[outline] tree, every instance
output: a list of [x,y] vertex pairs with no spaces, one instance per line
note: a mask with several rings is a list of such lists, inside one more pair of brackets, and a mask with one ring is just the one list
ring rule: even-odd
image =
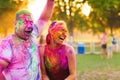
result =
[[73,31],[75,27],[78,27],[79,29],[83,29],[83,25],[85,27],[87,24],[86,19],[80,16],[84,16],[83,15],[81,12],[81,8],[84,3],[84,0],[83,1],[77,0],[55,0],[55,6],[52,18],[52,20],[62,20],[66,21],[67,25],[70,35],[71,36],[73,36]]
[[[112,34],[113,30],[113,29],[118,28],[120,27],[120,1],[118,0],[96,0],[98,1],[94,0],[55,0],[55,7],[53,15],[52,20],[58,19],[62,19],[66,21],[67,23],[70,34],[71,35],[73,35],[73,29],[76,27],[82,31],[89,29],[93,29],[92,30],[94,33],[99,32],[104,32],[106,28],[110,28]],[[91,11],[90,15],[88,17],[84,16],[81,10],[82,6],[86,3],[88,3],[91,7],[92,8]]]
[[119,28],[120,26],[120,1],[118,0],[96,0],[98,1],[94,0],[88,0],[88,4],[92,7],[92,11],[89,17],[91,18],[91,21],[93,24],[94,27],[94,24],[99,24],[96,26],[104,27],[105,28],[109,27],[111,31],[111,35],[113,32],[113,28]]
[[11,32],[14,27],[11,26],[15,26],[12,24],[14,23],[14,19],[15,13],[17,10],[26,6],[28,2],[28,0],[22,1],[24,0],[0,0],[0,32],[5,34],[4,35],[3,37],[7,36],[8,33]]

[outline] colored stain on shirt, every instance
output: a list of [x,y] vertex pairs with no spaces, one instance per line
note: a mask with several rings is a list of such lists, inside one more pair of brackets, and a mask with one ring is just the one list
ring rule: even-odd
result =
[[38,80],[40,79],[40,75],[39,68],[40,68],[39,63],[39,53],[36,51],[38,51],[37,46],[38,45],[33,43],[35,42],[31,42],[34,40],[29,40],[27,41],[21,40],[17,38],[16,39],[14,35],[12,35],[8,37],[0,43],[0,59],[2,59],[8,61],[10,64],[6,70],[5,68],[4,74],[6,78],[6,80]]

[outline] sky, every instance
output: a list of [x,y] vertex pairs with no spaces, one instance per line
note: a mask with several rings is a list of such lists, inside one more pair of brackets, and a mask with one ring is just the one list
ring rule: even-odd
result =
[[31,13],[32,13],[34,20],[35,23],[36,21],[39,17],[39,16],[41,13],[44,7],[47,0],[29,0],[28,8]]
[[[29,0],[28,8],[33,15],[34,21],[36,21],[39,17],[39,16],[41,13],[44,7],[47,0]],[[91,8],[86,2],[82,8],[82,13],[86,15],[86,16],[90,16],[89,15]]]

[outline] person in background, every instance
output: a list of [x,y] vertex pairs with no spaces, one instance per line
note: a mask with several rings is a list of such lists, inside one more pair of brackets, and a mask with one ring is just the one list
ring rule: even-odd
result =
[[112,58],[113,54],[113,46],[112,42],[113,38],[112,39],[112,34],[110,34],[109,36],[108,34],[107,45],[107,59],[108,59]]
[[101,42],[100,40],[101,44],[101,58],[105,58],[106,57],[106,53],[107,43],[107,33],[105,31],[102,37],[101,38]]
[[[42,13],[39,18],[38,22],[35,24],[34,25],[31,13],[27,10],[26,9],[18,10],[20,11],[16,12],[15,24],[15,30],[14,34],[12,34],[7,37],[1,41],[0,42],[0,80],[40,80],[40,57],[38,47],[37,38],[43,29],[43,28],[50,18],[51,16],[54,3],[54,0],[47,0],[46,4],[42,12]],[[39,11],[39,8],[38,9]]]
[[67,32],[66,23],[63,21],[55,21],[51,23],[48,30],[48,33],[46,37],[46,45],[44,47],[40,47],[41,63],[42,80],[75,80],[76,78],[76,57],[75,52],[72,46],[69,45],[64,43],[64,39],[65,40],[67,36]]
[[113,40],[112,38],[113,50],[113,52],[117,52],[117,42],[118,44],[117,39],[115,35],[112,35]]

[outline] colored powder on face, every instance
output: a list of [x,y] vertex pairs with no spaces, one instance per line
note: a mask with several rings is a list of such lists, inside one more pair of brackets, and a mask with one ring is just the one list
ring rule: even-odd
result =
[[27,20],[30,20],[32,18],[29,16],[28,15]]
[[23,21],[22,19],[19,19],[18,22],[19,25],[22,25]]
[[33,20],[32,22],[31,16],[24,14],[22,16],[21,14],[18,18],[18,26],[16,30],[19,30],[21,26],[22,25],[26,26],[27,25],[33,25]]
[[17,32],[20,28],[23,22],[23,20],[21,19],[18,20],[18,25],[16,29]]

